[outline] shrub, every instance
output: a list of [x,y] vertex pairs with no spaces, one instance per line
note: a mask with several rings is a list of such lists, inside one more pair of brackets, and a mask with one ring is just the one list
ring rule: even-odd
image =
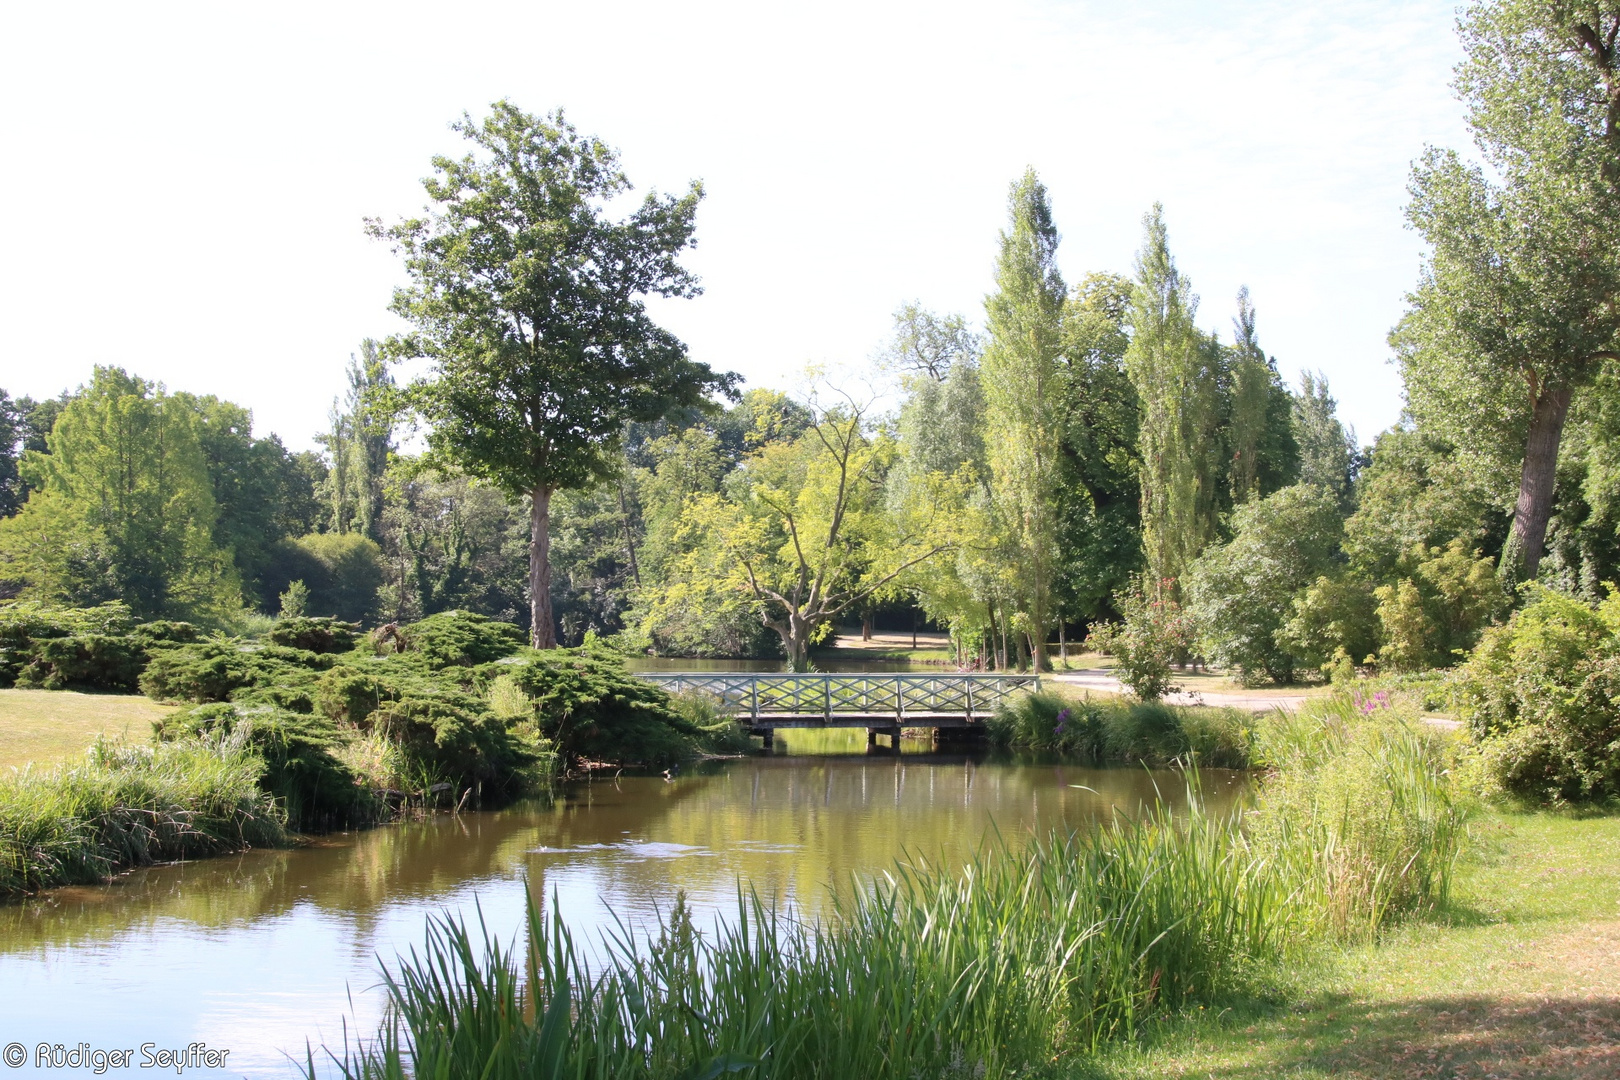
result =
[[488,663],[514,654],[528,642],[520,627],[466,611],[448,611],[429,616],[400,630],[407,648],[419,654],[431,667],[440,668],[455,666],[469,667]]
[[1507,600],[1492,560],[1468,549],[1460,537],[1444,548],[1415,546],[1404,553],[1398,568],[1405,576],[1393,584],[1381,586],[1376,591],[1383,643],[1379,653],[1380,665],[1393,671],[1416,671],[1452,665],[1478,642],[1482,629],[1507,608]]
[[154,724],[161,741],[205,739],[231,749],[252,752],[264,765],[259,785],[277,800],[287,820],[295,829],[360,824],[376,820],[380,807],[377,795],[361,786],[361,781],[335,754],[342,738],[326,719],[268,706],[213,703],[172,714]]
[[1333,576],[1321,576],[1293,600],[1291,617],[1279,632],[1283,644],[1304,663],[1330,674],[1335,666],[1348,665],[1353,676],[1355,667],[1373,662],[1379,646],[1377,605],[1372,586],[1350,573]]
[[53,690],[73,688],[134,691],[146,660],[146,653],[139,640],[131,636],[90,634],[61,638],[46,638],[33,643],[30,661],[16,675],[15,684],[20,687]]
[[282,702],[305,702],[298,711],[311,711],[310,696],[318,673],[333,666],[332,656],[285,647],[217,638],[155,651],[139,681],[141,691],[158,700],[191,702],[198,704],[228,700],[245,688],[279,692]]
[[1283,628],[1293,614],[1294,597],[1335,566],[1344,529],[1336,497],[1324,488],[1300,483],[1238,507],[1233,516],[1234,537],[1228,544],[1211,546],[1192,564],[1185,582],[1188,605],[1203,653],[1215,664],[1234,671],[1246,686],[1267,680],[1277,683],[1292,683],[1302,658],[1293,650]]
[[294,648],[320,654],[348,652],[353,649],[357,640],[359,625],[330,618],[293,617],[279,619],[264,636],[265,640],[276,645]]
[[1172,662],[1186,655],[1190,645],[1190,628],[1178,603],[1168,595],[1168,588],[1161,587],[1150,596],[1145,582],[1138,582],[1131,590],[1116,597],[1116,606],[1123,616],[1121,623],[1097,625],[1088,635],[1087,647],[1115,658],[1117,675],[1124,686],[1145,701],[1155,701],[1177,688],[1170,682]]
[[118,601],[90,608],[58,607],[34,601],[14,601],[0,604],[0,687],[12,685],[24,667],[36,658],[38,641],[85,636],[117,637],[131,632],[134,621],[128,606]]
[[333,720],[359,728],[365,727],[370,716],[387,700],[392,700],[397,696],[389,684],[375,674],[348,666],[337,666],[321,676],[316,684],[313,703],[319,713]]
[[1620,614],[1620,595],[1612,594],[1597,610],[1567,595],[1537,588],[1531,601],[1504,625],[1488,630],[1473,654],[1454,676],[1453,695],[1460,719],[1466,721],[1479,753],[1477,764],[1488,788],[1534,803],[1584,802],[1620,797]]
[[622,659],[603,650],[557,650],[526,651],[522,655],[491,666],[490,679],[503,674],[530,700],[539,732],[552,743],[565,760],[662,767],[690,758],[702,743],[703,731],[678,711],[665,691],[628,673]]

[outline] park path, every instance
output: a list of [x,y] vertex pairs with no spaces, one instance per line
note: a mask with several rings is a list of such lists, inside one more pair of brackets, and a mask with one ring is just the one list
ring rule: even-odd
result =
[[[1275,709],[1294,711],[1306,700],[1306,694],[1270,695],[1191,691],[1179,691],[1165,696],[1164,701],[1171,705],[1224,707],[1259,712]],[[1108,669],[1078,669],[1042,675],[1043,681],[1062,683],[1114,694],[1128,693],[1117,678]]]

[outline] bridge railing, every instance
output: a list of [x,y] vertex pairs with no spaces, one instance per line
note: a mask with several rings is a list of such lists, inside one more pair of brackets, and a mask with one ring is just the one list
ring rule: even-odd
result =
[[723,709],[758,719],[776,716],[894,716],[899,722],[909,715],[987,717],[997,705],[1015,695],[1040,689],[1038,675],[888,674],[835,674],[638,672],[639,677],[655,682],[670,692],[698,691],[711,695]]

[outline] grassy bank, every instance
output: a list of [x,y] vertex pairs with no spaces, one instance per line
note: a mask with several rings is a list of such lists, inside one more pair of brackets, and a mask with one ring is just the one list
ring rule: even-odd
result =
[[1186,1010],[1169,1015],[1134,1046],[1114,1048],[1070,1076],[1116,1080],[1156,1080],[1161,1077],[1322,1078],[1506,1077],[1593,1080],[1620,1075],[1620,837],[1620,817],[1501,813],[1484,815],[1472,826],[1476,838],[1458,865],[1451,906],[1437,918],[1392,928],[1374,941],[1326,951],[1296,970],[1289,986],[1267,997],[1231,1000],[1222,1009]]
[[26,768],[0,779],[0,897],[68,884],[91,883],[130,867],[288,842],[284,810],[258,786],[264,763],[243,747],[189,742],[151,748],[98,742],[80,764],[43,769]]
[[349,1076],[848,1077],[1057,1075],[1096,1064],[1101,1049],[1155,1032],[1167,1018],[1277,993],[1284,971],[1330,944],[1371,939],[1413,917],[1430,916],[1446,904],[1466,813],[1445,781],[1446,749],[1397,718],[1350,711],[1269,732],[1262,743],[1278,768],[1247,815],[1215,820],[1195,809],[1179,821],[1162,812],[1028,844],[990,848],[968,867],[901,866],[867,886],[845,890],[832,919],[809,926],[780,920],[746,900],[731,922],[699,935],[678,907],[656,940],[619,938],[607,971],[586,972],[564,925],[531,917],[526,947],[510,952],[458,923],[435,923],[426,949],[390,974],[391,1016],[367,1049],[342,1062]]
[[152,725],[174,710],[140,695],[0,688],[0,772],[30,764],[45,766],[81,757],[86,749],[100,738],[142,741],[151,733]]

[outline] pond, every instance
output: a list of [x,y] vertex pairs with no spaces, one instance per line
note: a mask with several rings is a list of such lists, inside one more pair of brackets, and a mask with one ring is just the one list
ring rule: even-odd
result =
[[[1084,768],[1060,762],[932,752],[923,742],[868,752],[864,731],[781,732],[775,755],[707,765],[670,778],[618,776],[568,785],[555,800],[323,838],[299,850],[262,852],[137,871],[105,886],[67,889],[0,908],[0,1042],[90,1044],[92,1049],[183,1048],[194,1041],[230,1051],[225,1070],[186,1069],[184,1075],[293,1076],[308,1040],[340,1046],[345,1016],[369,1034],[381,1011],[378,964],[423,941],[425,917],[447,911],[483,918],[494,933],[509,941],[522,925],[526,888],[590,941],[617,916],[643,926],[685,889],[700,929],[735,907],[738,881],[804,913],[824,912],[829,885],[881,870],[907,854],[958,861],[994,833],[1010,842],[1150,804],[1159,789],[1173,802],[1184,802],[1184,781],[1175,773]],[[1241,774],[1205,772],[1206,799],[1216,809],[1231,806],[1243,790]]]

